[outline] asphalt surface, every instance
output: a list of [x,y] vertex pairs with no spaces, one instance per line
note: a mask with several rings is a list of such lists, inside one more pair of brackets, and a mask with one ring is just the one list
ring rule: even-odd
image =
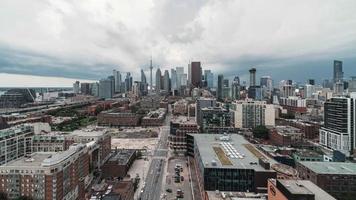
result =
[[165,120],[164,126],[160,126],[160,139],[156,148],[153,153],[150,166],[145,181],[145,185],[143,189],[139,199],[144,200],[157,200],[161,199],[161,193],[163,177],[163,171],[165,168],[166,163],[167,165],[168,147],[169,124],[171,119],[171,110],[170,107]]

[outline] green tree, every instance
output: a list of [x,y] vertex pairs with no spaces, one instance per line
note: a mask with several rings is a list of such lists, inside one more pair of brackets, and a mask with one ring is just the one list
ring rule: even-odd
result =
[[0,199],[3,200],[8,200],[7,195],[6,193],[2,192],[0,192]]
[[268,135],[269,131],[267,127],[262,125],[260,126],[258,126],[253,129],[253,136],[256,138],[264,139],[268,139]]

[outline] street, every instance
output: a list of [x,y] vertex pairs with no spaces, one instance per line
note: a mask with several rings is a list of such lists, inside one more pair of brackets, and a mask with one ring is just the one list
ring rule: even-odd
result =
[[145,185],[139,199],[144,200],[157,200],[161,198],[161,194],[163,177],[163,173],[168,157],[168,143],[169,125],[171,118],[171,110],[169,107],[165,121],[164,126],[160,126],[160,132],[159,136],[160,138],[157,146],[153,153],[150,166],[145,181]]

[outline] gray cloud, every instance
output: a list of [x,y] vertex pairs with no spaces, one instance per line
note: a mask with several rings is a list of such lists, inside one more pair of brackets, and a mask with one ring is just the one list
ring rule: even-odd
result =
[[[320,79],[329,75],[333,59],[343,59],[347,74],[356,74],[355,60],[356,46],[356,2],[352,0],[343,0],[336,2],[332,0],[309,0],[295,1],[277,0],[273,1],[239,0],[220,1],[216,0],[180,1],[161,0],[99,1],[70,1],[2,0],[0,4],[0,71],[9,73],[57,76],[75,78],[98,79],[111,73],[113,67],[122,71],[131,71],[137,76],[141,67],[146,69],[151,55],[154,59],[154,63],[164,68],[175,66],[186,66],[190,60],[200,60],[205,67],[210,67],[217,73],[237,74],[246,75],[248,68],[255,66],[261,74],[269,74],[278,79],[290,77],[302,80],[310,75]],[[303,69],[299,72],[296,68]]]

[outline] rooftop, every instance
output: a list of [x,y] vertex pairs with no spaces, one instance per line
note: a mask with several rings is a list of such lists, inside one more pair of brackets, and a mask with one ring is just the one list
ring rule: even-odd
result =
[[79,130],[76,130],[71,133],[72,136],[87,137],[99,137],[105,134],[106,134],[107,130],[105,129],[83,129]]
[[300,162],[300,164],[308,168],[312,171],[319,174],[339,174],[352,175],[356,175],[356,163],[335,162]]
[[206,168],[234,168],[253,169],[257,171],[267,171],[263,167],[259,165],[259,157],[268,161],[271,165],[276,163],[274,160],[270,159],[257,149],[240,135],[232,134],[234,135],[218,134],[190,134],[194,137],[196,145],[199,151],[201,159],[204,164]]
[[336,199],[320,188],[316,185],[310,181],[306,180],[278,180],[277,186],[279,184],[280,184],[292,194],[309,195],[314,195],[315,199],[316,200],[336,200]]
[[112,151],[111,155],[109,159],[110,162],[118,162],[118,164],[125,165],[133,155],[136,151],[135,149],[118,149],[113,151]]
[[57,153],[55,152],[36,152],[38,153],[33,153],[30,158],[27,158],[23,157],[12,161],[8,163],[1,166],[0,167],[15,167],[19,169],[30,167],[41,167],[42,162],[47,159],[51,157]]
[[301,134],[302,134],[301,130],[297,128],[290,126],[276,126],[275,128],[279,134],[286,135]]

